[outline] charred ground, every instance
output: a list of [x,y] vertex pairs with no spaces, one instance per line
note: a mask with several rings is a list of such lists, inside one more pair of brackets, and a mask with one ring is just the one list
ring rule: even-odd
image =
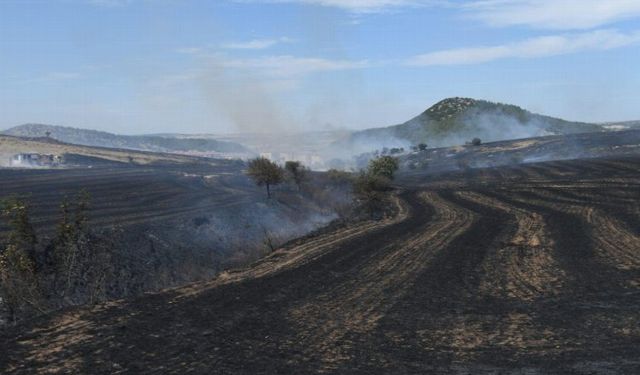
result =
[[75,309],[38,319],[2,333],[0,367],[2,373],[65,372],[90,373],[247,373],[427,373],[630,374],[640,372],[640,231],[640,156],[552,162],[442,174],[428,178],[416,172],[399,182],[403,187],[398,196],[399,215],[391,219],[346,227],[281,249],[247,269],[220,275],[217,279],[132,300],[111,302],[91,309]]
[[[56,168],[0,168],[0,200],[15,196],[30,207],[29,216],[38,238],[34,257],[39,270],[51,269],[52,246],[59,235],[62,201],[73,200],[82,192],[88,193],[88,236],[94,245],[108,248],[110,258],[106,292],[108,299],[129,298],[146,292],[211,278],[224,269],[253,261],[271,252],[270,246],[276,246],[323,226],[337,216],[334,207],[312,189],[300,189],[291,183],[284,183],[277,187],[271,199],[243,173],[245,166],[242,161],[199,158],[168,154],[80,146],[0,136],[0,152],[10,150],[14,143],[42,152],[52,152],[46,147],[64,147],[64,154],[65,164]],[[0,222],[0,243],[5,244],[10,231],[9,223],[4,216]],[[4,305],[0,310],[0,328],[5,321]],[[309,175],[309,183],[315,183],[316,175]]]

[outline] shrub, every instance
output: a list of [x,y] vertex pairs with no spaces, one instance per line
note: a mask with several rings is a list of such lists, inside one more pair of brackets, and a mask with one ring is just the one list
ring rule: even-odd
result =
[[389,156],[383,156],[378,158],[370,160],[368,167],[368,173],[374,176],[381,176],[393,181],[395,170],[396,172],[399,166],[398,161],[396,158]]
[[10,319],[15,322],[18,314],[28,309],[39,309],[40,301],[40,292],[38,286],[36,273],[37,267],[35,256],[35,250],[37,239],[30,221],[28,204],[16,199],[11,199],[3,203],[2,214],[7,219],[11,229],[4,248],[0,254],[0,292],[4,304],[8,310]]

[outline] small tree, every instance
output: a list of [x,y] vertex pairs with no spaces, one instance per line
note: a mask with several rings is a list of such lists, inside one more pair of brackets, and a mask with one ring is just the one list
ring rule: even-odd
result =
[[421,144],[417,144],[419,145],[417,146],[420,151],[425,151],[427,148],[428,147],[427,144],[423,143],[419,143]]
[[477,138],[473,138],[471,142],[471,145],[476,146],[482,145],[480,144],[482,143],[481,139],[476,137]]
[[259,186],[266,186],[268,198],[271,198],[270,190],[270,186],[278,184],[283,181],[284,175],[282,168],[275,163],[264,157],[259,157],[249,161],[248,166],[247,173],[254,181]]
[[370,160],[367,170],[360,173],[355,179],[353,183],[353,190],[355,195],[362,204],[365,209],[373,216],[382,213],[388,192],[392,189],[391,184],[395,172],[398,168],[398,160],[390,156],[383,156],[378,158]]
[[106,287],[113,270],[110,241],[92,232],[89,220],[90,196],[86,191],[81,191],[74,198],[72,202],[66,199],[60,204],[60,217],[55,238],[52,243],[53,282],[51,291],[60,298],[54,302],[60,306],[77,305],[87,303],[91,304],[103,299],[106,295]]
[[285,161],[285,170],[287,171],[299,190],[300,190],[301,185],[307,178],[307,169],[298,161]]
[[0,291],[3,301],[9,312],[10,320],[16,321],[17,313],[28,306],[39,310],[40,296],[36,274],[35,248],[37,243],[37,238],[30,222],[28,205],[17,199],[11,199],[3,203],[2,215],[8,219],[11,230],[4,248],[0,255]]
[[368,167],[368,173],[372,175],[385,177],[390,180],[393,180],[394,174],[397,170],[399,166],[398,161],[396,158],[389,156],[384,156],[371,160]]
[[86,263],[89,250],[87,247],[88,239],[88,220],[87,213],[89,206],[89,196],[87,192],[82,191],[74,198],[75,204],[71,204],[66,197],[60,206],[60,221],[58,225],[57,235],[54,241],[54,263],[56,267],[56,279],[61,280],[63,285],[57,285],[56,289],[60,291],[63,298],[67,297],[74,292],[74,286],[77,286],[82,273],[86,270]]
[[362,171],[355,179],[353,185],[353,190],[354,194],[368,212],[372,216],[381,211],[386,197],[386,192],[391,189],[391,182],[387,177]]

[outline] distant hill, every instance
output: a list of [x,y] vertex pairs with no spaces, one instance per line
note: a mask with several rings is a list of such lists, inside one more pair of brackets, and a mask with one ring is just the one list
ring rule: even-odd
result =
[[181,138],[158,136],[149,136],[145,135],[137,136],[118,135],[106,132],[68,127],[39,124],[25,124],[5,130],[2,134],[25,137],[45,137],[48,132],[51,138],[68,143],[82,145],[160,152],[198,152],[202,153],[209,152],[227,153],[231,154],[238,153],[251,153],[248,149],[238,143],[200,138]]
[[114,164],[147,165],[160,164],[183,165],[235,165],[234,161],[221,159],[203,158],[195,156],[137,150],[111,148],[64,143],[50,138],[42,137],[35,137],[31,138],[0,134],[0,168],[9,165],[9,161],[12,156],[19,153],[35,153],[61,155],[66,165],[93,165]]
[[368,129],[354,133],[350,139],[352,143],[365,143],[370,142],[377,145],[383,139],[390,146],[399,146],[405,144],[415,144],[423,142],[431,146],[449,146],[462,144],[474,137],[478,137],[485,141],[494,141],[550,135],[567,134],[601,131],[605,130],[602,126],[595,124],[569,121],[533,113],[514,105],[495,103],[489,101],[455,97],[442,100],[412,119],[402,124],[383,128]]

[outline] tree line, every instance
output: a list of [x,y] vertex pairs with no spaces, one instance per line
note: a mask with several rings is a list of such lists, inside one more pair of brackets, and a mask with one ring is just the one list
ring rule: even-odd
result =
[[[387,194],[390,190],[394,176],[399,167],[398,159],[388,155],[383,155],[371,159],[366,169],[362,170],[357,174],[335,170],[329,170],[327,174],[332,185],[349,189],[353,192],[358,203],[370,213],[374,214],[380,211],[386,200]],[[265,186],[268,198],[271,198],[271,187],[288,180],[293,182],[300,191],[304,184],[309,182],[309,169],[297,161],[286,161],[283,167],[265,157],[259,157],[248,161],[247,174],[258,186]]]
[[268,198],[271,198],[271,187],[279,184],[287,180],[292,181],[296,186],[298,190],[301,190],[302,184],[308,180],[309,169],[304,166],[298,161],[285,161],[284,168],[269,159],[263,157],[259,157],[248,161],[247,173],[258,186],[265,186]]

